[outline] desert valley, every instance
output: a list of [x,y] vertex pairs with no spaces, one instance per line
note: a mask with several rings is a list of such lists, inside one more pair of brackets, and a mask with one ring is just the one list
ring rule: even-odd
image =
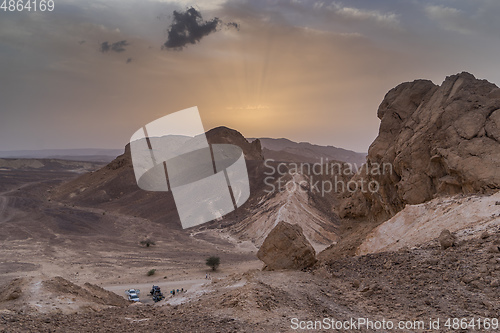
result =
[[[205,133],[210,143],[231,143],[244,151],[250,182],[250,198],[243,206],[220,219],[194,228],[182,229],[171,192],[146,192],[136,186],[129,147],[109,163],[102,155],[97,158],[0,158],[0,332],[293,332],[305,330],[334,331],[322,319],[345,324],[355,319],[360,332],[381,331],[469,331],[472,326],[453,328],[454,318],[467,318],[467,322],[497,325],[500,311],[500,87],[465,72],[447,77],[440,86],[424,79],[400,84],[386,94],[376,114],[381,121],[378,135],[365,155],[342,149],[280,139],[246,139],[238,131],[220,126]],[[312,168],[288,173],[294,164],[334,163],[359,166],[353,174],[316,174]],[[372,190],[356,191],[316,188],[316,180],[321,184],[374,184]],[[154,303],[148,292],[153,285],[160,286],[166,298]],[[140,303],[126,300],[125,289],[140,289]],[[204,262],[210,256],[220,256],[220,266],[214,272]],[[382,165],[391,165],[387,172],[363,172]],[[377,324],[391,321],[395,327],[379,328]],[[431,326],[439,319],[439,328]]]

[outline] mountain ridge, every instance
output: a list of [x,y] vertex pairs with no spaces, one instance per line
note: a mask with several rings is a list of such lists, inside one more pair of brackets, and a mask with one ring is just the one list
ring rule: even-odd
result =
[[[359,167],[365,163],[366,156],[367,154],[354,151],[329,145],[325,146],[314,144],[307,142],[295,142],[286,138],[259,138],[263,149],[263,154],[266,159],[273,159],[277,161],[288,162],[325,163],[328,161],[339,161],[353,164]],[[257,139],[254,138],[250,138],[249,141]]]

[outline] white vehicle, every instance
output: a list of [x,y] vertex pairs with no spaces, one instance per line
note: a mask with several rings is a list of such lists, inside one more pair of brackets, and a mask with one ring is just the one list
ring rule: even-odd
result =
[[140,290],[138,289],[129,289],[125,291],[126,295],[134,294],[138,295],[140,294]]
[[140,290],[136,289],[128,289],[130,290],[126,290],[125,292],[129,301],[138,302],[141,300],[139,298]]

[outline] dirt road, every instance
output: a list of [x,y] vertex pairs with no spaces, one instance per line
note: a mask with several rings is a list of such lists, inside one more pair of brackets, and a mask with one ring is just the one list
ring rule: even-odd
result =
[[7,215],[6,212],[8,207],[9,199],[8,195],[12,193],[16,192],[28,186],[39,183],[41,182],[29,182],[15,188],[11,190],[5,191],[0,193],[0,223],[5,221],[7,219]]
[[127,284],[113,285],[103,286],[104,289],[111,291],[121,296],[125,297],[125,290],[132,289],[139,289],[140,293],[139,297],[142,303],[153,303],[149,293],[153,285],[159,286],[161,289],[164,295],[168,297],[170,295],[170,291],[174,289],[183,289],[188,291],[202,286],[203,284],[210,283],[211,280],[203,279],[192,279],[190,280],[164,281],[160,282],[149,283],[133,284]]

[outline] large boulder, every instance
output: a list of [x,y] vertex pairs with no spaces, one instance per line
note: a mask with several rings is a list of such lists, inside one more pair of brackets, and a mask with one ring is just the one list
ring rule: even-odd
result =
[[379,135],[369,148],[366,168],[352,179],[359,183],[375,181],[381,186],[376,193],[358,192],[348,195],[340,206],[340,216],[353,218],[371,216],[380,221],[388,219],[404,208],[406,204],[419,204],[430,200],[437,196],[446,195],[480,193],[492,193],[500,190],[500,89],[495,85],[485,80],[478,80],[472,75],[466,72],[447,77],[440,87],[427,80],[419,80],[401,84],[387,93],[378,110],[378,116],[381,120]]
[[456,237],[447,229],[443,229],[438,238],[440,244],[442,249],[444,250],[455,245]]
[[292,269],[299,270],[312,266],[316,261],[315,254],[315,250],[303,234],[302,229],[299,225],[293,225],[282,221],[277,224],[264,241],[256,256],[266,264],[265,270]]

